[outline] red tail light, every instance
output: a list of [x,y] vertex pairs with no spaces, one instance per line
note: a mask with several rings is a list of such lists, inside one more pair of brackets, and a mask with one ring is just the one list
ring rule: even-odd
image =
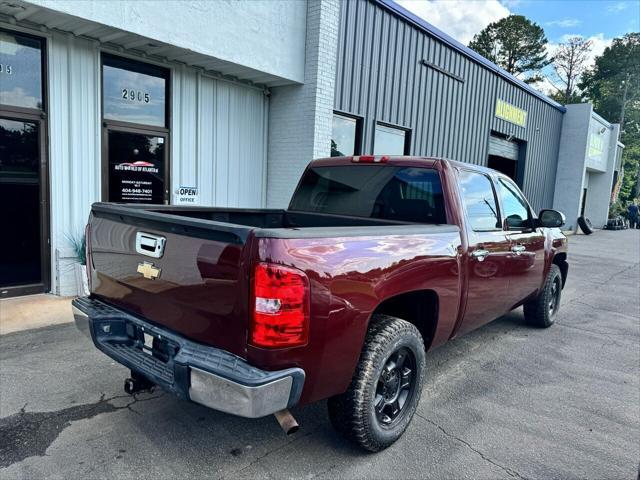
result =
[[92,284],[92,280],[91,269],[92,263],[91,240],[91,227],[89,223],[85,226],[85,259],[86,265],[85,265],[87,276],[89,293],[91,293]]
[[250,342],[255,346],[267,348],[281,348],[305,345],[308,341],[309,327],[309,282],[307,277],[302,271],[295,269],[272,264],[261,263],[255,266],[252,289],[252,302],[253,316],[250,331]]

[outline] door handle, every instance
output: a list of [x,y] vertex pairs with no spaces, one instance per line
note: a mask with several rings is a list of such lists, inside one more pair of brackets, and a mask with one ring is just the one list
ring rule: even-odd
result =
[[480,262],[484,261],[484,259],[491,253],[487,250],[481,249],[477,249],[473,251],[471,255],[475,258]]
[[524,252],[526,251],[526,247],[522,245],[515,245],[511,247],[511,251],[517,255],[519,255]]

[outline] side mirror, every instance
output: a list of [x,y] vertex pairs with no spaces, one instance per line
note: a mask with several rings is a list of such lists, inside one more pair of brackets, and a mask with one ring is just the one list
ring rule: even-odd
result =
[[550,209],[544,209],[540,211],[538,218],[540,226],[550,228],[558,228],[565,224],[565,218],[564,214],[556,210]]

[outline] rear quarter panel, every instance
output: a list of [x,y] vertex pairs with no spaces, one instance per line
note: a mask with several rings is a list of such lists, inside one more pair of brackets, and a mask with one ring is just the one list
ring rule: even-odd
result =
[[295,267],[304,271],[309,277],[311,292],[311,311],[309,344],[303,347],[273,351],[248,346],[247,358],[256,365],[271,369],[298,366],[304,369],[307,375],[301,403],[306,403],[328,397],[346,390],[350,382],[361,351],[371,314],[380,303],[386,299],[405,292],[428,289],[435,291],[439,300],[438,325],[432,345],[441,344],[449,338],[457,318],[460,293],[459,257],[460,235],[455,226],[442,233],[349,237],[283,239],[279,238],[255,238],[255,256],[261,261],[272,262]]

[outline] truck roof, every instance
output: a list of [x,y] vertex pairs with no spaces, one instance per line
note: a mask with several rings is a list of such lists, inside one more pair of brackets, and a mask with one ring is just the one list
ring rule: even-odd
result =
[[497,171],[487,167],[440,157],[416,156],[376,155],[361,155],[359,156],[341,156],[321,158],[312,161],[309,166],[311,167],[328,166],[334,166],[354,164],[381,164],[401,166],[417,166],[431,168],[436,167],[440,163],[447,163],[452,166],[474,170],[494,176],[505,176]]

